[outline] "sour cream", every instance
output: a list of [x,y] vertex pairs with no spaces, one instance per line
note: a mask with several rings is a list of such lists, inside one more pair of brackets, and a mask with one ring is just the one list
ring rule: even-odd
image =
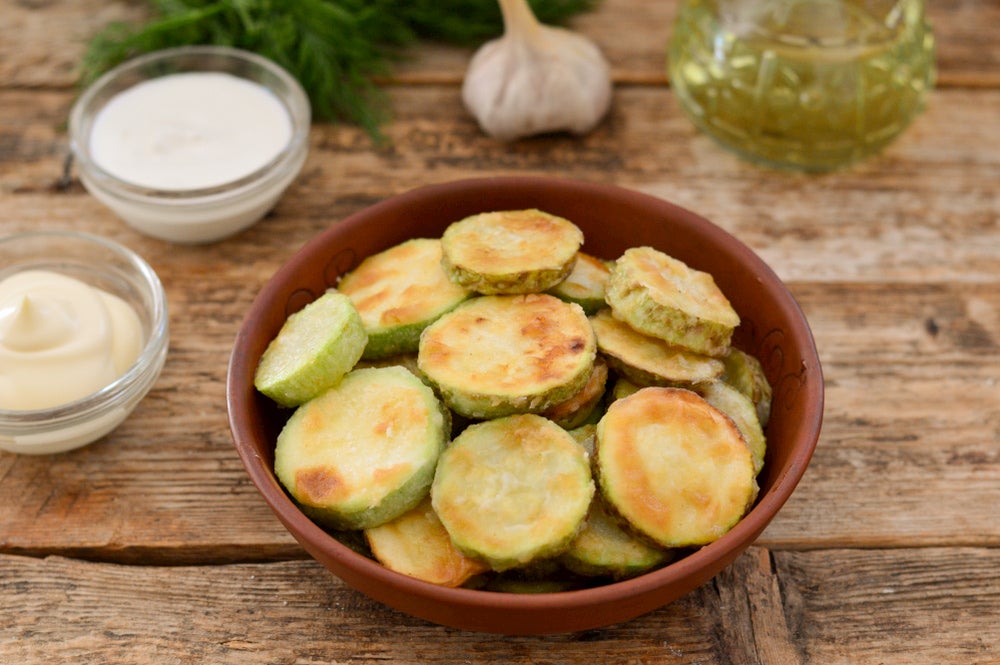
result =
[[252,81],[221,72],[184,72],[144,81],[115,95],[96,115],[89,139],[89,148],[94,162],[113,176],[135,185],[160,190],[175,191],[208,188],[230,183],[251,174],[274,160],[290,143],[293,132],[291,117],[282,102],[268,89]]
[[38,410],[69,403],[99,390],[121,376],[139,356],[143,345],[141,321],[135,311],[121,298],[63,274],[41,270],[25,270],[0,281],[0,410]]

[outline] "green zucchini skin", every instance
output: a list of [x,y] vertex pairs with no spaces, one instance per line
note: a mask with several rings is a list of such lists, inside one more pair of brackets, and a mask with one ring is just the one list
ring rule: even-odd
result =
[[634,329],[673,345],[698,353],[713,356],[722,356],[728,351],[734,329],[739,325],[739,317],[709,274],[691,268],[682,262],[650,247],[637,247],[626,250],[616,262],[606,285],[606,298],[616,317],[630,325]]
[[378,360],[417,351],[420,334],[428,325],[472,295],[470,291],[452,282],[441,268],[441,243],[439,239],[417,238],[399,244],[366,258],[353,270],[342,277],[337,287],[338,291],[350,297],[358,311],[368,336],[368,341],[362,356],[364,360]]
[[285,407],[297,407],[337,384],[346,373],[350,371],[361,356],[367,343],[367,335],[358,312],[348,297],[329,291],[289,317],[262,355],[255,373],[254,384],[258,391]]
[[760,425],[765,427],[769,421],[772,398],[772,388],[766,377],[762,364],[756,357],[737,348],[732,347],[723,359],[725,370],[721,378],[728,384],[733,386],[752,400],[756,408]]
[[387,567],[400,573],[442,586],[457,587],[468,583],[472,578],[490,570],[484,563],[461,554],[455,547],[432,507],[429,496],[415,508],[384,524],[366,529],[364,535],[374,558]]
[[279,480],[303,511],[314,520],[332,529],[365,529],[383,524],[414,508],[428,493],[439,457],[450,435],[450,420],[432,390],[405,368],[395,367],[355,369],[335,387],[297,408],[278,436],[275,451],[275,471]]
[[545,411],[541,414],[565,429],[572,430],[592,420],[596,423],[600,416],[597,412],[601,406],[605,395],[608,375],[608,368],[606,363],[602,358],[597,357],[587,382],[581,390],[566,400]]
[[457,548],[469,556],[485,561],[495,570],[502,571],[556,556],[566,549],[580,531],[595,491],[586,451],[567,431],[538,415],[524,414],[491,420],[469,426],[441,455],[431,491],[433,507]]
[[608,263],[583,252],[578,252],[575,264],[571,272],[559,283],[546,292],[568,302],[573,302],[580,305],[589,316],[606,307],[605,288],[611,269]]
[[722,381],[715,381],[696,388],[696,392],[700,395],[709,403],[731,419],[739,430],[751,452],[753,457],[755,474],[759,474],[764,464],[766,449],[766,436],[760,423],[756,406],[749,397],[734,387]]
[[586,384],[593,370],[596,354],[596,340],[591,326],[582,308],[545,294],[481,296],[465,302],[429,326],[422,334],[418,352],[418,369],[436,387],[444,402],[459,415],[475,419],[488,419],[523,413],[541,413],[578,393]]
[[567,568],[580,575],[591,577],[607,576],[617,580],[633,577],[673,560],[672,551],[651,545],[644,539],[637,537],[628,530],[605,509],[603,501],[598,494],[594,499],[588,513],[585,527],[559,559]]
[[640,386],[690,387],[717,379],[724,372],[724,363],[719,359],[672,345],[660,339],[638,331],[614,316],[611,308],[604,308],[590,318],[597,340],[599,352],[618,373]]
[[487,212],[470,216],[449,225],[442,237],[442,268],[453,282],[482,294],[521,294],[542,292],[557,285],[571,274],[577,259],[577,253],[583,242],[583,232],[569,220],[536,209]]
[[614,401],[598,424],[596,433],[595,466],[601,494],[610,513],[623,520],[637,533],[663,548],[678,548],[704,545],[713,542],[730,530],[743,516],[756,498],[758,489],[751,452],[733,421],[694,392],[679,388],[648,387]]

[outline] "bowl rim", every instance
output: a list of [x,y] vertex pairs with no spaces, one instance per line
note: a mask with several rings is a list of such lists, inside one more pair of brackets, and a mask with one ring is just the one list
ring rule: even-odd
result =
[[[117,198],[139,203],[175,206],[201,205],[238,197],[261,186],[262,182],[282,179],[286,168],[294,168],[308,144],[311,122],[311,108],[308,96],[296,78],[276,62],[250,51],[228,46],[212,45],[188,45],[157,50],[126,60],[101,75],[85,89],[72,106],[68,122],[68,132],[71,157],[76,160],[87,179]],[[91,156],[89,144],[89,126],[85,122],[85,115],[89,112],[97,97],[120,78],[158,63],[203,57],[253,65],[278,79],[285,88],[284,92],[265,86],[279,101],[289,114],[292,132],[288,142],[277,155],[254,171],[235,180],[210,187],[187,189],[160,189],[136,184],[113,175],[98,164]],[[181,71],[225,71],[220,69],[185,68]],[[83,134],[85,125],[88,131]]]
[[[264,285],[253,302],[237,334],[229,364],[227,383],[227,404],[231,431],[237,452],[251,480],[273,512],[310,554],[319,559],[315,550],[320,547],[324,556],[342,566],[407,593],[456,606],[514,612],[583,609],[592,605],[642,596],[668,584],[695,579],[692,589],[714,576],[755,540],[792,493],[803,476],[818,442],[825,408],[822,370],[813,336],[801,307],[775,272],[746,245],[714,223],[692,211],[652,195],[614,185],[554,176],[517,175],[468,178],[426,185],[381,200],[334,223],[301,246]],[[644,206],[655,206],[704,229],[708,235],[729,243],[747,263],[779,289],[781,300],[777,304],[795,329],[794,337],[804,346],[814,379],[805,386],[807,402],[813,406],[799,427],[801,435],[790,464],[740,521],[719,539],[666,566],[629,579],[583,589],[533,594],[515,594],[476,589],[444,587],[395,572],[345,546],[302,514],[249,447],[250,430],[236,415],[252,398],[252,369],[239,362],[249,334],[249,324],[262,315],[282,278],[294,270],[296,262],[333,236],[347,233],[388,211],[404,208],[411,202],[481,187],[534,188],[553,186],[588,196],[620,197]],[[290,530],[293,523],[300,533]]]

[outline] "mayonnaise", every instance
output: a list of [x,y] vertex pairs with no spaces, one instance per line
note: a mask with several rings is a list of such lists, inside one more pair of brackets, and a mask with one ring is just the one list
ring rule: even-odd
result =
[[42,270],[25,270],[0,281],[0,410],[37,410],[61,405],[86,396],[106,386],[124,373],[138,357],[142,348],[142,325],[134,309],[119,297],[63,274]]
[[114,96],[97,114],[91,131],[89,148],[94,162],[110,174],[133,184],[158,190],[191,190],[223,185],[249,175],[275,159],[290,142],[293,133],[290,115],[278,98],[263,86],[252,81],[221,72],[185,72],[144,81]]

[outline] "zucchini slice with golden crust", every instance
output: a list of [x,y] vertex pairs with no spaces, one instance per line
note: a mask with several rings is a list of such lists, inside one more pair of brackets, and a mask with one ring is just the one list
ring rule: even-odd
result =
[[560,561],[570,570],[583,576],[609,576],[615,579],[625,579],[643,573],[672,559],[674,555],[668,550],[653,546],[622,528],[619,521],[606,512],[602,498],[597,494],[592,502],[586,521],[586,526],[572,543],[567,551],[560,556]]
[[337,287],[338,291],[350,297],[358,311],[368,336],[368,341],[363,355],[363,359],[378,359],[400,354],[416,352],[420,333],[426,326],[470,296],[471,292],[452,282],[441,268],[441,244],[439,239],[419,238],[407,241],[366,258],[357,267],[342,278]]
[[529,294],[518,296],[481,296],[465,302],[427,327],[421,337],[418,354],[418,368],[437,388],[444,402],[456,412],[467,417],[483,419],[528,412],[540,413],[579,393],[590,377],[596,355],[596,343],[591,325],[580,307],[545,294]]
[[567,430],[572,437],[583,447],[587,453],[588,457],[592,459],[596,443],[596,423],[588,423],[577,427]]
[[710,274],[693,269],[681,261],[651,247],[637,247],[626,250],[616,262],[607,283],[606,298],[616,317],[626,322],[638,331],[695,352],[715,356],[723,356],[729,348],[733,331],[740,323],[739,317]]
[[623,376],[619,376],[612,387],[610,393],[610,400],[615,400],[624,398],[647,386],[637,384]]
[[275,451],[275,473],[282,484],[307,515],[326,526],[336,529],[364,529],[387,522],[413,508],[427,495],[439,455],[450,434],[448,417],[432,390],[409,371],[401,367],[354,369],[335,387],[296,409],[278,436]]
[[344,295],[328,292],[287,318],[276,337],[270,342],[262,355],[255,373],[254,384],[259,391],[281,405],[288,407],[298,406],[336,385],[360,358],[367,343],[367,336],[358,313],[351,301]]
[[570,274],[560,283],[548,290],[548,293],[568,302],[574,302],[580,305],[589,316],[606,307],[605,292],[605,286],[610,273],[610,267],[608,263],[583,252],[578,252],[576,262]]
[[755,474],[759,474],[763,466],[766,449],[766,438],[758,418],[756,407],[751,399],[732,386],[721,381],[717,381],[699,386],[695,391],[700,395],[710,404],[729,417],[738,428],[753,456]]
[[614,317],[610,308],[605,308],[590,318],[597,340],[598,350],[619,373],[639,385],[654,385],[684,387],[713,380],[719,377],[724,370],[723,362],[716,358],[671,345],[661,339],[639,332],[626,323]]
[[596,467],[599,486],[607,507],[640,534],[667,548],[698,546],[713,542],[730,530],[751,506],[758,492],[752,456],[739,431],[730,419],[694,392],[676,388],[648,387],[612,403],[597,427]]
[[463,287],[485,294],[518,294],[542,292],[563,280],[573,269],[579,248],[583,242],[583,232],[569,220],[535,209],[486,212],[471,216],[450,224],[442,235],[443,267],[451,280]]
[[736,388],[752,400],[757,411],[759,423],[762,427],[767,425],[769,419],[772,399],[772,388],[766,377],[762,364],[757,358],[739,349],[732,347],[723,359],[725,370],[721,379]]
[[585,386],[577,393],[566,400],[540,414],[551,420],[565,429],[570,430],[580,426],[587,422],[591,415],[600,404],[604,396],[608,374],[608,367],[605,361],[599,357],[595,359],[592,371]]
[[489,567],[480,561],[467,557],[457,550],[433,509],[429,496],[415,508],[387,523],[367,529],[364,533],[374,558],[391,570],[442,586],[455,587],[461,586],[474,576],[488,571]]
[[[601,493],[596,492],[589,509],[584,528],[559,559],[567,569],[584,576],[610,576],[615,579],[624,579],[641,573],[668,562],[675,557],[672,551],[654,546],[622,526],[620,519],[608,513]],[[585,425],[568,431],[587,452],[593,467],[596,442],[596,425]]]
[[431,492],[433,507],[459,550],[470,556],[484,560],[495,570],[506,570],[560,554],[576,536],[582,526],[595,490],[585,450],[568,432],[541,416],[525,414],[491,420],[471,425],[451,443],[440,457]]

